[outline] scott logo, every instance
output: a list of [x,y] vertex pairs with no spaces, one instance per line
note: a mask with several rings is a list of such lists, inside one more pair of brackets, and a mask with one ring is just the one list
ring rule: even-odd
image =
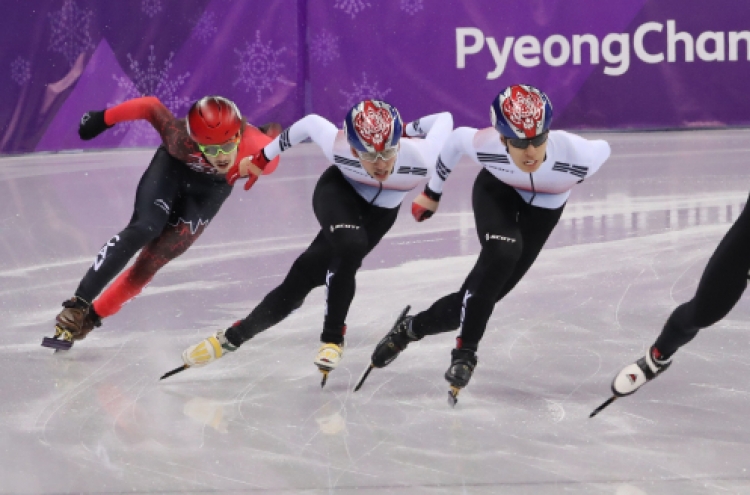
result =
[[488,233],[486,235],[486,239],[487,241],[492,240],[498,240],[513,243],[517,242],[516,241],[516,239],[500,235],[496,235]]
[[333,232],[337,229],[352,229],[356,230],[360,228],[360,226],[356,225],[343,224],[340,224],[336,225],[331,225],[330,227],[330,231]]

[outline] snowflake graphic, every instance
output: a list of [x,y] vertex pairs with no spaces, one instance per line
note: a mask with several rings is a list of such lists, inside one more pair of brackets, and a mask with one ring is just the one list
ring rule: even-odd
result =
[[235,49],[235,53],[239,56],[239,63],[234,67],[240,72],[238,77],[232,84],[236,86],[239,82],[245,86],[246,93],[253,89],[257,92],[258,102],[262,101],[262,90],[268,90],[273,93],[274,83],[278,82],[289,85],[293,85],[293,83],[284,79],[280,72],[285,66],[278,60],[280,54],[286,51],[286,46],[274,51],[271,47],[271,42],[265,44],[260,41],[260,32],[256,30],[256,40],[252,45],[249,41],[245,42],[246,46],[243,50]]
[[196,23],[191,36],[197,38],[201,43],[206,44],[217,34],[218,30],[216,23],[216,13],[205,11]]
[[82,52],[94,47],[89,31],[89,25],[94,11],[79,9],[74,0],[65,0],[60,11],[48,13],[51,25],[51,34],[49,50],[63,54],[71,67]]
[[367,7],[371,7],[370,3],[369,3],[364,0],[335,0],[334,8],[340,9],[350,15],[354,19],[356,15]]
[[324,30],[311,40],[310,48],[310,52],[313,60],[320,63],[325,67],[333,60],[340,57],[338,45],[339,37],[335,36],[329,32]]
[[152,18],[160,12],[162,11],[162,7],[161,0],[142,0],[141,6],[141,10],[151,18]]
[[367,99],[382,99],[391,92],[390,88],[382,90],[378,87],[379,82],[369,82],[366,73],[362,72],[362,82],[358,83],[354,82],[353,85],[354,90],[350,93],[343,90],[339,90],[346,98],[346,104],[340,108],[348,110],[360,101]]
[[25,85],[31,78],[31,66],[30,61],[20,56],[18,56],[11,64],[11,78],[20,86]]
[[[118,87],[123,89],[125,93],[121,99],[107,105],[113,106],[126,100],[142,96],[156,96],[174,115],[179,115],[181,109],[189,107],[192,100],[188,97],[179,96],[178,92],[190,75],[189,71],[170,80],[169,72],[172,67],[173,52],[171,52],[163,64],[163,69],[157,70],[153,44],[151,45],[147,68],[143,70],[139,62],[133,59],[132,55],[128,52],[129,68],[133,75],[132,80],[124,76],[113,75],[113,79],[117,82]],[[146,120],[119,123],[115,129],[115,134],[124,133],[134,129],[126,145],[158,144],[159,136]]]
[[417,12],[424,9],[424,5],[423,0],[401,0],[400,5],[400,9],[405,12],[413,16]]

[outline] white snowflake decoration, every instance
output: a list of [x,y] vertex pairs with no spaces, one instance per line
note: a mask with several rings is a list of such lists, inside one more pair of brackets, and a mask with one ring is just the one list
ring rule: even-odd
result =
[[63,54],[71,67],[82,53],[94,47],[89,31],[89,25],[94,11],[79,9],[74,0],[66,0],[59,12],[48,13],[51,25],[51,34],[49,50]]
[[401,0],[400,5],[400,9],[408,14],[413,16],[417,12],[424,9],[424,5],[423,0]]
[[390,88],[381,90],[378,86],[379,82],[369,82],[366,73],[362,72],[362,83],[353,82],[354,90],[350,93],[340,89],[340,91],[346,98],[346,104],[340,108],[347,110],[359,102],[366,99],[383,99],[391,92]]
[[352,19],[356,17],[356,15],[367,7],[371,7],[371,4],[363,0],[335,0],[334,8],[340,9],[350,15],[351,15]]
[[[124,76],[113,75],[113,79],[117,82],[118,87],[125,90],[123,97],[118,101],[107,105],[111,106],[121,103],[126,100],[142,96],[156,96],[174,115],[179,115],[181,109],[189,107],[192,100],[188,97],[179,96],[178,92],[190,75],[189,71],[170,80],[169,72],[172,67],[173,52],[171,52],[165,61],[163,69],[157,70],[153,44],[151,45],[147,68],[143,71],[139,62],[133,59],[131,53],[127,54],[130,70],[133,75],[132,79]],[[149,144],[158,143],[159,136],[148,121],[140,121],[125,122],[118,124],[115,129],[115,135],[135,129],[133,133],[126,144]]]
[[141,10],[151,18],[152,18],[160,12],[162,11],[162,7],[161,0],[142,0],[141,6]]
[[245,88],[246,92],[253,90],[257,91],[258,102],[262,102],[262,91],[266,90],[273,92],[275,82],[290,85],[294,84],[284,79],[280,72],[286,66],[279,61],[279,55],[287,50],[285,46],[275,51],[271,48],[271,42],[265,44],[260,41],[260,32],[256,30],[256,41],[252,44],[246,40],[244,50],[234,49],[235,53],[239,56],[239,62],[235,67],[239,73],[238,78],[233,82],[234,86],[241,83]]
[[335,36],[329,32],[324,30],[312,39],[310,45],[310,52],[313,60],[320,63],[325,67],[326,66],[335,59],[340,57],[339,49],[338,45],[339,37]]
[[216,17],[215,13],[206,11],[202,15],[197,21],[191,36],[197,38],[201,43],[206,44],[217,34],[218,30],[216,22]]
[[25,85],[31,78],[31,66],[30,61],[20,56],[18,56],[11,64],[11,78],[20,86]]

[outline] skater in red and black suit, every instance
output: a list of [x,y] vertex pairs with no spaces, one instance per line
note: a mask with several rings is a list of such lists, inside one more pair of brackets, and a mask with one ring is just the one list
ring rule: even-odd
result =
[[[82,339],[105,318],[117,313],[123,304],[137,295],[161,267],[186,251],[200,235],[232,191],[236,176],[226,176],[231,166],[256,153],[282,131],[280,125],[271,123],[259,129],[246,122],[233,102],[220,96],[207,96],[192,104],[186,119],[178,119],[155,97],[136,98],[102,111],[87,112],[80,121],[79,136],[88,141],[119,122],[146,119],[158,131],[163,141],[138,184],[132,218],[126,227],[108,240],[81,281],[73,297],[63,303],[64,309],[57,317],[55,339],[45,339],[43,345],[61,349],[68,349],[73,342]],[[140,253],[132,266],[120,274],[129,261],[140,249]],[[277,165],[276,160],[265,168],[264,174],[271,173]],[[103,289],[116,277],[113,283],[102,293]]]

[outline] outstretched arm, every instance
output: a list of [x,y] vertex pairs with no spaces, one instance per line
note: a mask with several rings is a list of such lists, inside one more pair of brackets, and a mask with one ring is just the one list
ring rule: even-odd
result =
[[[474,152],[473,139],[477,129],[463,127],[451,132],[446,140],[444,136],[441,141],[434,140],[438,149],[430,148],[432,161],[436,161],[435,170],[424,190],[412,203],[412,214],[418,222],[428,219],[436,212],[442,194],[443,186],[453,168],[464,154],[470,155]],[[437,135],[443,137],[445,131],[437,128]],[[433,129],[428,135],[428,139],[432,137]]]
[[455,166],[460,160],[463,155],[467,155],[471,156],[475,152],[473,144],[473,139],[478,129],[465,127],[461,127],[454,130],[445,142],[441,150],[437,159],[435,172],[430,179],[428,186],[431,190],[439,194],[442,193],[443,186],[448,177]]
[[442,144],[449,136],[453,128],[453,118],[451,113],[447,112],[428,115],[409,123],[405,124],[404,129],[404,134],[408,137],[424,137],[427,139],[436,141]]
[[250,157],[244,158],[239,162],[231,167],[227,173],[227,181],[232,185],[239,177],[249,177],[244,187],[246,191],[255,183],[266,167],[272,160],[291,147],[309,138],[318,145],[329,161],[333,163],[333,146],[338,130],[331,122],[315,114],[311,114],[301,119],[285,130],[256,154]]
[[267,160],[271,160],[291,147],[309,138],[321,149],[330,162],[333,162],[333,146],[338,130],[336,126],[326,119],[315,114],[311,114],[301,119],[285,130],[276,138],[262,149]]
[[82,139],[87,140],[92,139],[100,134],[105,130],[120,122],[136,120],[148,120],[151,124],[160,134],[163,140],[168,123],[174,120],[174,115],[155,97],[150,96],[131,99],[113,107],[102,111],[89,111],[82,117],[79,127],[79,134]]

